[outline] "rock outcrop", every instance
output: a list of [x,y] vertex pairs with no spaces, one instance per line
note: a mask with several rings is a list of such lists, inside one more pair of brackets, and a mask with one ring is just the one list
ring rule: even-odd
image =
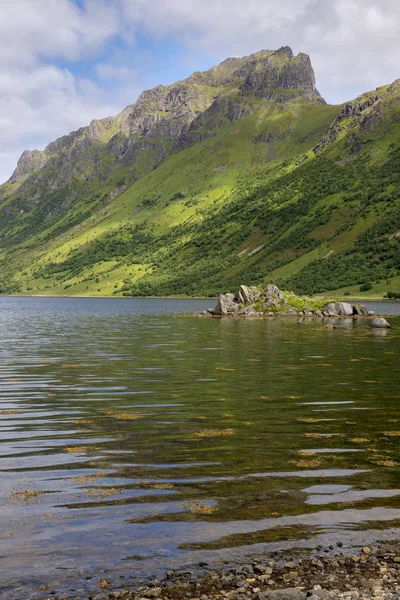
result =
[[[264,288],[241,285],[236,294],[231,293],[221,294],[216,307],[205,312],[205,314],[222,317],[259,317],[283,315],[291,316],[324,317],[338,317],[347,318],[371,316],[371,312],[363,305],[353,304],[346,302],[332,302],[325,304],[326,300],[299,297],[290,292],[284,292],[275,285],[269,285]],[[375,319],[373,327],[390,327],[390,325],[385,325],[381,322],[388,323],[383,319]]]

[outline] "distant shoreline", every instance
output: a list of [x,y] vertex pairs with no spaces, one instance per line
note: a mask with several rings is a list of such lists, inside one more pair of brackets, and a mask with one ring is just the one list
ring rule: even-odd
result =
[[216,300],[216,297],[181,296],[121,296],[113,295],[111,296],[103,295],[94,296],[90,295],[60,295],[38,294],[0,294],[0,297],[25,298],[59,298],[94,299],[121,299],[125,300],[140,299],[154,299],[167,300],[171,299],[178,300],[208,300],[211,302]]
[[[89,299],[122,299],[126,300],[139,299],[162,299],[166,300],[170,299],[179,300],[208,300],[212,301],[217,300],[217,297],[185,296],[187,295],[167,296],[139,296],[105,295],[62,295],[40,294],[0,294],[0,297],[20,297],[27,298],[31,297],[38,298],[66,298]],[[339,296],[341,302],[353,302],[357,303],[368,302],[386,302],[390,303],[395,302],[400,302],[400,299],[392,299],[381,296],[375,297],[368,297],[362,298],[354,296],[347,296],[343,297]],[[318,294],[318,297],[325,297],[330,300],[332,297],[328,292],[323,294]]]

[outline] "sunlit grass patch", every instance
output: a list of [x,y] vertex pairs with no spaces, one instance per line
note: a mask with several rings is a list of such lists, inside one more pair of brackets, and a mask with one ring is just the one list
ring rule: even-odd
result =
[[78,419],[73,421],[73,424],[80,425],[93,424],[94,421],[90,419]]

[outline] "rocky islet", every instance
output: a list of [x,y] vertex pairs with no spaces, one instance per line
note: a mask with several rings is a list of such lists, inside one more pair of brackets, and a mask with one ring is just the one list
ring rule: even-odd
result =
[[[360,317],[372,317],[375,313],[362,304],[354,304],[346,302],[328,302],[323,298],[306,298],[297,296],[291,292],[284,292],[275,285],[270,284],[265,288],[241,285],[236,294],[228,293],[220,295],[216,307],[202,313],[216,317],[255,317],[298,316],[326,318],[331,317],[353,318]],[[383,317],[372,320],[371,326],[382,328],[391,327]]]

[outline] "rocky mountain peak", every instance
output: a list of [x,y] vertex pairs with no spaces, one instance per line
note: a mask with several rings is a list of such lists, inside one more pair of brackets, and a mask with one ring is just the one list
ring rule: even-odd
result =
[[240,89],[245,93],[253,93],[267,100],[286,101],[294,100],[303,97],[309,101],[324,101],[317,90],[315,77],[310,58],[307,54],[301,53],[295,56],[290,47],[283,47],[279,50],[265,54],[257,53],[247,65],[248,73]]
[[[83,127],[48,144],[44,151],[25,151],[8,183],[36,186],[37,175],[40,170],[40,186],[48,179],[44,171],[51,170],[51,191],[66,185],[73,175],[86,181],[93,175],[102,177],[97,168],[99,152],[105,152],[116,168],[119,161],[134,168],[143,152],[151,151],[155,167],[165,156],[171,148],[179,148],[187,144],[186,133],[202,124],[212,129],[226,121],[245,118],[251,111],[251,107],[242,105],[240,100],[231,102],[230,96],[232,92],[242,98],[258,96],[266,100],[285,102],[302,98],[308,101],[323,101],[315,87],[315,77],[308,55],[300,53],[296,57],[291,48],[286,46],[275,51],[266,49],[246,57],[230,57],[207,71],[195,73],[188,78],[171,85],[160,85],[141,93],[136,103],[129,106],[116,116],[92,121],[89,126]],[[199,140],[195,135],[190,142]]]
[[294,56],[294,54],[292,50],[289,46],[283,46],[275,52],[277,53],[275,54],[284,54],[288,57],[286,58],[292,59]]
[[18,182],[27,178],[32,172],[42,168],[46,164],[48,156],[47,156],[46,152],[37,150],[29,151],[31,150],[25,150],[22,154],[18,161],[17,166],[8,182],[14,184]]

